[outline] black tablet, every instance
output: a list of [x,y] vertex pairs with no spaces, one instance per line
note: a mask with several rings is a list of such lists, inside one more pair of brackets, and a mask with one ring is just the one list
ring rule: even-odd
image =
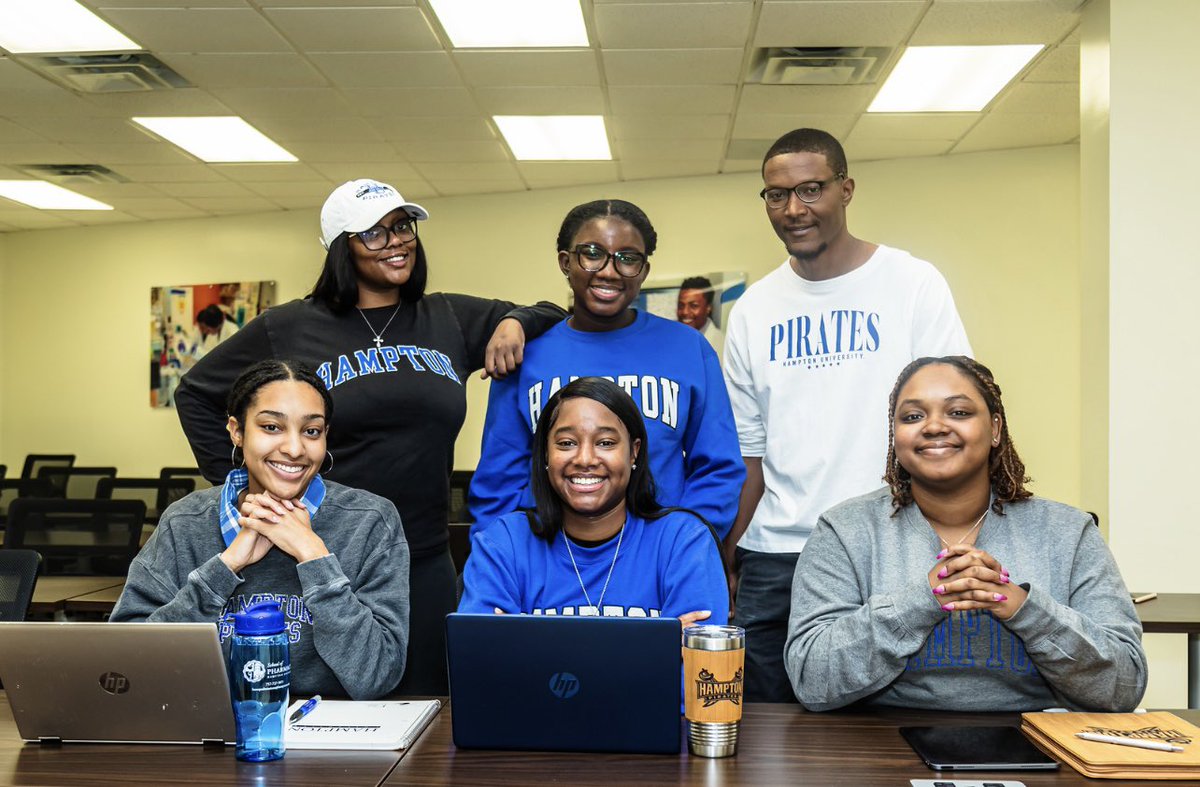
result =
[[902,727],[899,732],[932,770],[1051,770],[1060,767],[1057,762],[1043,753],[1021,733],[1017,726],[938,726],[934,727]]

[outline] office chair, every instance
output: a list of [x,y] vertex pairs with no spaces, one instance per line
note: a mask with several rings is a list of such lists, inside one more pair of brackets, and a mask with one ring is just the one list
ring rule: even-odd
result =
[[158,478],[145,477],[139,478],[104,477],[100,479],[96,489],[96,499],[132,499],[142,501],[146,507],[146,524],[156,525],[165,508],[193,491],[195,483],[192,477]]
[[25,549],[0,549],[0,621],[11,622],[23,621],[26,617],[36,584],[39,568],[42,558],[37,551]]
[[145,506],[141,500],[94,500],[29,498],[18,498],[10,505],[4,544],[4,549],[33,548],[42,553],[46,575],[124,576],[140,545]]
[[30,454],[26,456],[21,475],[21,479],[36,479],[40,470],[45,467],[71,467],[74,463],[76,456],[69,454]]
[[42,467],[38,473],[38,479],[46,484],[52,491],[52,496],[73,499],[95,499],[97,495],[97,487],[101,479],[115,477],[117,473],[116,467],[84,467],[80,466],[56,467]]
[[456,470],[451,472],[450,479],[450,491],[448,507],[448,521],[454,523],[469,523],[473,522],[468,506],[468,492],[470,483],[473,476],[473,471],[462,471]]
[[165,467],[160,470],[160,478],[164,479],[185,478],[189,478],[193,480],[195,490],[209,488],[214,485],[206,479],[198,468],[194,467]]

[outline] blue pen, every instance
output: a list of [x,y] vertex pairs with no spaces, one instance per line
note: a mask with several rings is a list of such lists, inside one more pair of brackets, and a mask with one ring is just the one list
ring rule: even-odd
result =
[[320,695],[314,695],[311,699],[307,701],[299,708],[290,715],[288,722],[289,726],[293,725],[305,717],[315,709],[322,699]]

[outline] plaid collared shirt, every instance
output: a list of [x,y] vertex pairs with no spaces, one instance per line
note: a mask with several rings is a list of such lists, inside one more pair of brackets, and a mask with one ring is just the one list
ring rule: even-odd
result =
[[[243,467],[232,470],[228,475],[222,489],[219,512],[220,516],[221,534],[227,546],[231,545],[242,527],[238,524],[239,514],[237,503],[239,494],[248,487],[248,471]],[[301,499],[310,517],[314,518],[326,494],[326,486],[318,473],[313,478]]]

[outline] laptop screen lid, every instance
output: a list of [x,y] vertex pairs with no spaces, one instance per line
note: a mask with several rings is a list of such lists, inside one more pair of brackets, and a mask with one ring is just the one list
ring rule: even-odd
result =
[[452,614],[447,617],[447,644],[454,743],[465,748],[671,753],[680,752],[681,626],[676,618],[639,618]]
[[21,737],[28,741],[181,743],[234,742],[235,732],[226,668],[214,623],[124,623],[0,622],[0,675]]

